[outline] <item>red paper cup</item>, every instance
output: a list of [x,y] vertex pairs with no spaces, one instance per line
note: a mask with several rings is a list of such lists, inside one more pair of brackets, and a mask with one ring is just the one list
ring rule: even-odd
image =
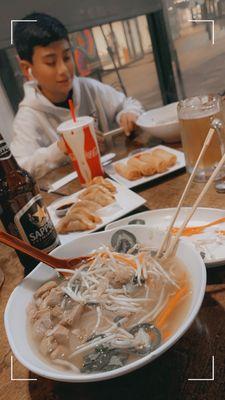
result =
[[78,117],[75,123],[72,119],[64,122],[58,126],[57,130],[59,134],[63,137],[67,150],[68,154],[72,161],[74,167],[78,174],[79,181],[83,185],[87,184],[92,179],[97,176],[103,176],[104,172],[101,163],[100,154],[98,145],[95,133],[94,124],[94,118],[86,116],[84,117]]

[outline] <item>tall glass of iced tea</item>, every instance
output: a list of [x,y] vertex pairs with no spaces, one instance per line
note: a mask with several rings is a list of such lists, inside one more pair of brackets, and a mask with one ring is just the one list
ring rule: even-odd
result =
[[196,174],[195,181],[199,182],[203,182],[208,179],[224,152],[225,144],[225,120],[221,96],[216,95],[206,95],[202,96],[197,96],[183,100],[178,103],[178,114],[181,130],[182,143],[185,155],[187,172],[191,173],[202,147],[212,122],[215,118],[219,119],[221,123],[220,131],[215,133],[212,139],[211,143],[204,156]]

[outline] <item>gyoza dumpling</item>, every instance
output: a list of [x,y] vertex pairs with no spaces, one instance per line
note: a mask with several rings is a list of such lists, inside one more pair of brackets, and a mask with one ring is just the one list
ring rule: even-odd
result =
[[89,182],[88,186],[90,186],[94,184],[98,184],[104,187],[110,191],[110,192],[115,193],[116,191],[116,189],[114,185],[109,181],[105,179],[101,176],[98,176],[94,178],[93,177],[92,181]]
[[113,199],[115,198],[113,194],[105,187],[99,184],[95,184],[86,188],[79,196],[80,199],[84,199],[90,193],[95,193],[97,190],[113,198]]
[[114,202],[115,201],[115,197],[105,188],[100,186],[101,185],[93,185],[85,190],[84,192],[80,194],[79,198],[82,200],[90,200],[96,202],[102,206],[104,207],[105,206]]
[[99,204],[103,207],[108,205],[114,202],[115,201],[114,197],[107,195],[109,194],[102,193],[99,189],[95,189],[97,190],[91,192],[87,194],[86,193],[85,199],[88,200],[93,200]]
[[76,219],[83,220],[83,218],[87,218],[90,221],[95,223],[99,223],[102,221],[100,217],[90,212],[84,207],[77,207],[79,208],[74,207],[72,210],[72,208],[69,210],[64,218],[68,220],[69,221],[72,219]]
[[59,222],[56,227],[58,233],[66,233],[76,231],[80,231],[91,230],[96,228],[96,224],[102,222],[101,218],[99,216],[89,213],[87,210],[79,208],[72,208],[68,210],[68,211],[65,217],[62,218]]
[[96,202],[91,200],[81,199],[83,200],[77,200],[79,201],[72,206],[71,206],[70,210],[74,208],[78,209],[79,208],[85,209],[90,212],[94,212],[101,208],[99,204],[99,203]]
[[81,222],[79,219],[75,219],[70,221],[64,222],[61,220],[56,227],[57,232],[61,234],[64,234],[77,231],[82,231],[91,230],[96,228],[96,224],[95,224],[91,222],[87,219],[83,219]]

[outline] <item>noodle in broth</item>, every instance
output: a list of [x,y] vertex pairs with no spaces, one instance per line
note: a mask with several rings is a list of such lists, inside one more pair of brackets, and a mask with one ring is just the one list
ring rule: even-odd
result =
[[170,337],[177,329],[184,319],[188,309],[190,297],[190,280],[186,270],[180,261],[175,257],[159,263],[152,255],[152,250],[136,244],[126,255],[113,251],[107,247],[96,250],[94,260],[82,264],[79,269],[72,271],[68,270],[68,279],[47,282],[35,292],[32,303],[28,306],[28,325],[33,346],[37,349],[40,355],[58,368],[84,373],[103,372],[118,368],[128,363],[146,355],[153,351]]

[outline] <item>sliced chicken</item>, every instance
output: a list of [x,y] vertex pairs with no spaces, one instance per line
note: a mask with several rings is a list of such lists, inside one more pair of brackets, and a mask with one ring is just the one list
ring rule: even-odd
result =
[[53,336],[48,336],[50,337],[44,337],[41,341],[40,345],[40,349],[41,353],[45,356],[49,355],[50,353],[56,349],[58,345],[56,341]]
[[68,355],[68,347],[62,345],[58,345],[55,350],[54,350],[50,353],[50,357],[52,360],[64,358]]
[[36,291],[34,295],[34,297],[36,300],[39,296],[40,297],[46,292],[50,291],[51,289],[56,287],[57,285],[58,284],[54,281],[50,281],[48,282],[43,285],[38,289]]
[[54,332],[53,335],[55,339],[57,342],[58,343],[63,345],[67,345],[69,340],[69,329],[68,329],[60,324],[59,324],[57,328]]
[[85,307],[79,304],[76,306],[75,306],[70,310],[66,310],[64,313],[63,319],[59,322],[63,325],[66,326],[70,326],[74,325],[75,322],[78,322]]
[[58,305],[60,305],[63,299],[64,295],[64,294],[61,289],[62,288],[53,288],[48,295],[44,300],[44,305],[48,307],[48,306],[52,307]]
[[41,340],[39,339],[43,338],[47,330],[51,329],[53,327],[50,310],[45,310],[45,312],[41,313],[39,318],[33,323],[33,331],[32,329],[35,338]]

